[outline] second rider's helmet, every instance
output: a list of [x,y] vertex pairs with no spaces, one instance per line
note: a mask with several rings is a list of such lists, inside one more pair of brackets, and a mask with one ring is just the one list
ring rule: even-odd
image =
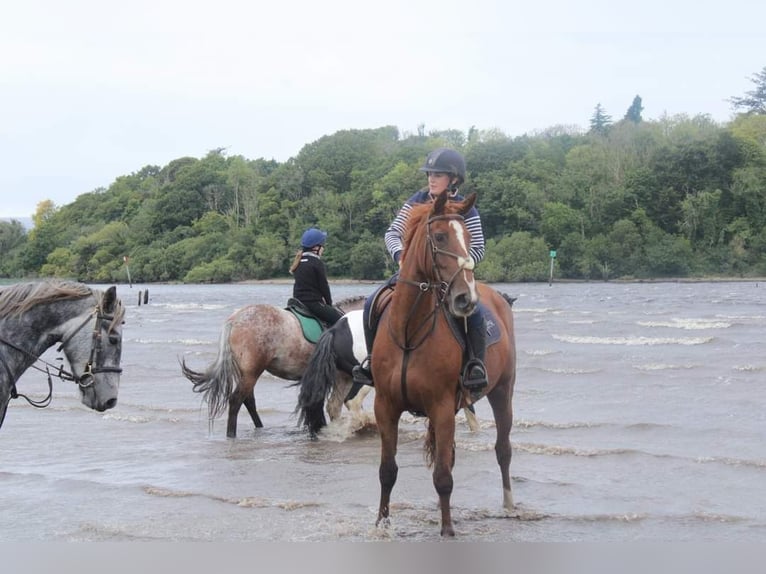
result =
[[309,249],[318,245],[324,245],[328,234],[316,228],[308,228],[303,234],[301,238],[301,247],[305,249]]

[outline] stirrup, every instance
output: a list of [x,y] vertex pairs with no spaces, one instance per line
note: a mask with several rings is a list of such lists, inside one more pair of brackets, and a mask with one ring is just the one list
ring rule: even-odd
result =
[[462,375],[462,386],[472,394],[481,392],[488,384],[486,370],[482,361],[475,358],[468,361],[464,367]]

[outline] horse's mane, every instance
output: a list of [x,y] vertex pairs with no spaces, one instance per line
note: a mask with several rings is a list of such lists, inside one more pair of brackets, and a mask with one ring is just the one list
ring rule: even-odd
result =
[[364,295],[357,295],[353,296],[349,296],[339,301],[336,305],[341,307],[347,305],[352,304],[366,298]]
[[[433,208],[433,203],[425,203],[423,204],[416,204],[412,206],[408,215],[403,240],[404,249],[403,247],[402,258],[406,256],[408,250],[413,241],[413,237],[422,224],[427,220],[430,215]],[[444,206],[444,215],[458,213],[462,204],[461,202],[447,201]]]
[[[21,283],[2,288],[0,292],[0,317],[6,317],[21,314],[40,304],[49,303],[62,300],[79,299],[93,295],[100,299],[101,292],[79,282],[55,279],[43,280],[45,281]],[[124,309],[118,298],[114,315],[115,319],[113,324],[123,319]]]

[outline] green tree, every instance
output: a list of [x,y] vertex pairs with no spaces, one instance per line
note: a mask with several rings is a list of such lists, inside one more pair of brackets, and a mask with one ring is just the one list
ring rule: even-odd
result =
[[736,96],[728,98],[735,110],[743,110],[747,114],[756,114],[761,115],[766,114],[766,66],[759,72],[752,75],[751,80],[755,86],[752,90],[745,92],[745,96],[740,97]]
[[598,103],[595,108],[593,114],[590,119],[590,133],[601,135],[605,135],[612,122],[611,116],[608,115],[600,103]]
[[628,109],[625,115],[624,119],[635,124],[636,124],[642,121],[641,111],[643,111],[642,100],[640,96],[636,95],[633,100],[631,105]]

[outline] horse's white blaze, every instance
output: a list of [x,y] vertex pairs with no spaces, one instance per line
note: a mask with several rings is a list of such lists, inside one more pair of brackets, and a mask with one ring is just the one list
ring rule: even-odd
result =
[[464,254],[465,254],[466,258],[460,257],[458,259],[458,263],[464,274],[464,278],[469,288],[471,295],[471,301],[478,301],[478,295],[475,281],[472,275],[470,279],[469,279],[465,271],[471,271],[475,268],[475,263],[468,251],[467,244],[465,240],[464,229],[458,221],[450,221],[450,225],[453,229]]
[[366,358],[367,350],[363,325],[363,310],[355,310],[346,313],[349,329],[351,333],[353,341],[352,351],[354,356],[360,364]]

